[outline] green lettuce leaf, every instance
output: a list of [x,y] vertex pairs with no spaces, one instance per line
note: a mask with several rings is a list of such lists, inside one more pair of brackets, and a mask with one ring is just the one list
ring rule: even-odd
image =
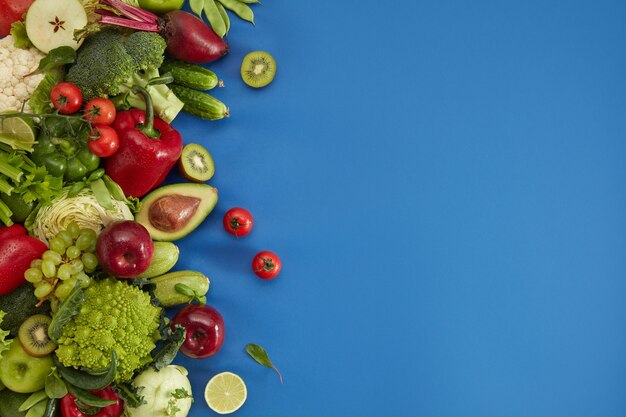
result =
[[14,45],[16,48],[27,49],[33,47],[33,45],[27,35],[26,29],[24,23],[21,21],[17,21],[12,23],[10,31],[10,34],[13,38]]
[[50,99],[50,92],[55,85],[63,80],[64,72],[60,66],[46,72],[44,77],[34,91],[30,98],[29,103],[33,113],[49,113],[53,111]]
[[[6,338],[8,337],[10,332],[6,330],[2,330],[0,327],[0,358],[1,358],[4,351],[8,349],[11,342],[11,340],[7,340]],[[0,325],[6,313],[5,312],[0,310]]]

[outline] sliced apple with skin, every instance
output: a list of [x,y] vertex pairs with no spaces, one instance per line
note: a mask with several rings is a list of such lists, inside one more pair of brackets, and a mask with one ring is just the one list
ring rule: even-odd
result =
[[35,0],[28,10],[25,20],[25,26],[27,34],[30,40],[36,48],[45,53],[55,48],[62,46],[68,46],[74,49],[78,49],[82,41],[77,42],[74,38],[74,31],[85,28],[87,21],[87,15],[81,3],[77,0]]

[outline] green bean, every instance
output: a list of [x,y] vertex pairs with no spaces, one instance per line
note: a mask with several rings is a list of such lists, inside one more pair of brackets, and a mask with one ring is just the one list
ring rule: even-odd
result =
[[212,28],[218,36],[223,37],[226,32],[226,26],[221,14],[220,13],[214,0],[205,0],[204,7],[204,11],[207,18]]
[[251,4],[258,4],[262,3],[258,0],[238,0],[244,3]]
[[202,12],[204,5],[204,0],[189,0],[189,5],[191,10],[197,15],[201,18]]
[[248,5],[237,0],[219,0],[220,3],[227,9],[231,10],[241,18],[249,22],[254,24],[254,14],[252,10]]
[[226,29],[225,34],[228,34],[230,27],[230,19],[224,7],[221,3],[217,2],[216,1],[216,5],[221,15],[225,25]]

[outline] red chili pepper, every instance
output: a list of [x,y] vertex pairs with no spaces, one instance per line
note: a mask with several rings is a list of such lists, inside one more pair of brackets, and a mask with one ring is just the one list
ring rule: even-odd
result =
[[154,117],[150,96],[145,89],[134,87],[132,92],[139,92],[144,95],[146,103],[146,112],[136,109],[120,112],[111,126],[116,130],[119,140],[119,150],[105,160],[105,170],[108,176],[118,183],[127,196],[140,197],[160,185],[180,157],[182,150],[182,139],[180,134],[168,124],[162,120]]
[[26,230],[20,225],[17,224],[9,227],[0,227],[0,295],[4,295],[11,292],[21,285],[25,283],[24,272],[29,268],[32,261],[39,258],[48,248],[44,243],[37,239],[26,234]]
[[115,400],[115,403],[100,409],[100,411],[95,414],[87,414],[81,410],[77,404],[77,401],[75,397],[69,393],[61,399],[60,403],[61,413],[62,417],[120,417],[123,411],[123,402],[117,394],[108,386],[106,389],[91,391],[91,393],[108,400]]

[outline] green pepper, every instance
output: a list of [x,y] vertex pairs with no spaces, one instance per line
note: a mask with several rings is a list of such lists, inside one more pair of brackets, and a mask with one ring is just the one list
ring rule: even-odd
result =
[[34,147],[31,158],[37,165],[45,166],[50,174],[54,176],[63,176],[64,179],[71,182],[80,180],[98,168],[100,163],[100,158],[92,153],[88,148],[86,141],[79,140],[67,137],[51,137],[42,133],[38,138],[38,142]]

